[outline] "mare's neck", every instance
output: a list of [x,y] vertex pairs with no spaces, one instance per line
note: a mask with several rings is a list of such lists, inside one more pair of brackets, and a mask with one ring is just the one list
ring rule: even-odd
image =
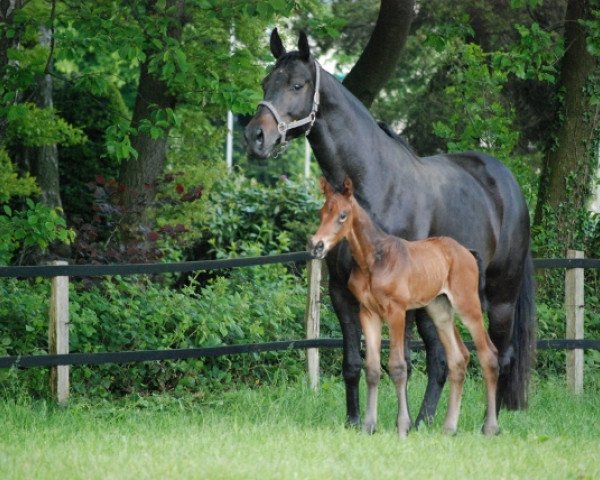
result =
[[382,189],[392,177],[396,183],[402,182],[413,183],[410,179],[416,172],[414,167],[418,158],[396,140],[389,137],[379,126],[365,106],[349,91],[329,73],[321,69],[320,106],[315,123],[308,138],[316,158],[324,175],[332,185],[341,186],[346,176],[351,178],[355,186],[355,192],[362,201],[367,201],[365,189],[378,184]]
[[370,273],[378,259],[382,241],[387,235],[373,221],[367,213],[358,203],[355,198],[352,198],[352,222],[351,229],[347,236],[347,240],[353,257],[358,267],[365,273]]

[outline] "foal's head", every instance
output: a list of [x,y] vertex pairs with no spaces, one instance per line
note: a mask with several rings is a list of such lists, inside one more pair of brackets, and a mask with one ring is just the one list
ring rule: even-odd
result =
[[326,198],[325,203],[320,211],[320,216],[321,222],[317,231],[311,239],[310,244],[311,252],[314,257],[322,259],[338,243],[347,236],[352,227],[353,207],[353,185],[351,179],[347,176],[344,182],[342,190],[338,193],[322,176],[321,181],[321,188]]

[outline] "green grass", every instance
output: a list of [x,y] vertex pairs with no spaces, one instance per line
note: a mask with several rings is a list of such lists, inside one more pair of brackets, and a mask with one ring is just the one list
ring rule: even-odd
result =
[[[325,379],[320,392],[315,394],[302,384],[287,384],[254,389],[247,387],[234,391],[204,396],[177,398],[171,396],[131,397],[110,402],[74,399],[68,408],[58,408],[44,401],[0,399],[0,479],[184,478],[231,479],[443,478],[520,478],[567,479],[600,478],[600,404],[598,382],[592,384],[582,396],[576,397],[567,392],[562,381],[538,381],[533,387],[530,410],[523,412],[501,412],[502,435],[487,439],[479,433],[483,416],[483,393],[479,379],[468,378],[460,424],[460,433],[454,437],[444,436],[440,431],[446,404],[441,407],[433,427],[410,433],[408,440],[398,441],[393,422],[397,405],[387,378],[381,383],[379,431],[373,437],[343,427],[344,391],[339,379]],[[415,413],[424,388],[424,376],[416,372],[410,383],[411,412]]]

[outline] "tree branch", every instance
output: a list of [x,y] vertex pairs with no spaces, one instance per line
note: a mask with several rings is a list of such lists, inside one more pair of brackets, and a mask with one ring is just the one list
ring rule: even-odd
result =
[[392,75],[405,44],[414,15],[414,0],[381,0],[381,5],[378,17],[371,37],[359,59],[344,80],[344,85],[368,107],[372,104],[377,95]]

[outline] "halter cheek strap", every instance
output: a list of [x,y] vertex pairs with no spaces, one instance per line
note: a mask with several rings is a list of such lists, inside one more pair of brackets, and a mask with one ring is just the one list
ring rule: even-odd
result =
[[286,135],[287,131],[309,124],[309,126],[305,133],[305,136],[309,134],[314,124],[319,107],[320,101],[320,95],[319,91],[320,87],[320,64],[314,59],[315,71],[315,90],[313,98],[313,103],[311,111],[307,117],[286,123],[279,114],[273,104],[267,101],[262,101],[257,105],[263,105],[271,112],[277,123],[277,128],[280,135],[280,144],[283,149],[287,146]]

